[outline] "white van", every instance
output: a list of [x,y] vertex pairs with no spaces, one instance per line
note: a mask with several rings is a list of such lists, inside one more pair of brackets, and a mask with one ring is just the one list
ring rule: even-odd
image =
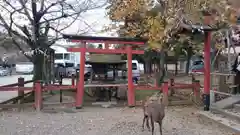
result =
[[[140,78],[140,65],[137,60],[132,60],[132,72],[133,80],[138,81]],[[107,73],[108,77],[113,77],[113,71],[110,71]],[[122,77],[120,76],[122,76],[122,71],[118,71],[118,76]],[[126,61],[126,65],[125,63],[126,69],[128,68],[127,65],[127,59]]]
[[[138,79],[136,80],[137,82],[140,78],[140,66],[137,60],[132,60],[132,73],[133,79]],[[127,64],[126,65],[127,67]]]

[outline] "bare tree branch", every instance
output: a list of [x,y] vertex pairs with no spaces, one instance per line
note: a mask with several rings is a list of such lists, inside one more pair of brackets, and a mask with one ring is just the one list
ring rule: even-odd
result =
[[24,12],[28,18],[30,22],[33,22],[33,20],[30,15],[30,14],[27,10],[26,3],[27,5],[27,1],[19,0],[20,3],[23,8]]
[[[25,50],[23,50],[21,45],[20,45],[18,41],[15,40],[17,39],[12,38],[13,43],[15,44],[18,49],[22,52],[25,52]],[[29,59],[31,62],[33,60],[32,57],[29,56],[24,53],[23,53],[25,57]]]
[[[12,11],[12,12],[7,9],[6,8],[2,6],[5,9],[10,13],[10,25],[7,24],[7,23],[1,15],[0,13],[0,20],[3,24],[2,27],[3,25],[5,29],[6,28],[8,32],[10,37],[13,37],[13,35],[17,36],[19,38],[27,43],[28,43],[28,45],[32,48],[31,40],[30,40],[24,36],[22,35],[18,32],[14,30],[12,30],[13,28],[12,29],[13,24],[21,30],[22,30],[23,33],[26,34],[27,37],[29,37],[29,34],[26,28],[23,28],[16,24],[13,20],[13,15],[17,12],[21,13],[19,12],[25,7],[18,8],[20,9],[14,8],[13,7],[14,11]],[[13,6],[9,3],[6,4],[10,5],[11,7]]]
[[44,0],[40,0],[40,4],[41,2],[40,6],[40,10],[41,12],[44,8],[44,5],[45,1]]
[[[107,0],[73,0],[69,1],[65,0],[56,0],[52,1],[48,0],[16,0],[12,1],[6,0],[0,1],[0,10],[3,12],[0,12],[0,27],[3,27],[7,32],[9,36],[13,39],[13,43],[21,50],[21,42],[26,43],[32,50],[41,48],[46,49],[53,44],[58,40],[62,38],[61,35],[63,32],[65,30],[72,26],[72,25],[78,21],[83,22],[88,28],[83,29],[83,33],[87,33],[89,30],[93,30],[90,24],[85,21],[81,15],[83,13],[89,10],[93,10],[94,9],[103,7],[107,2]],[[49,38],[50,34],[54,38]]]
[[0,21],[4,24],[2,26],[7,30],[10,37],[13,37],[13,35],[17,36],[17,37],[26,42],[28,42],[28,39],[20,34],[16,31],[12,29],[12,24],[11,22],[9,26],[7,23],[1,15],[0,13]]
[[[42,15],[46,14],[49,10],[51,8],[58,4],[62,3],[63,2],[67,0],[61,0],[51,4],[51,5],[46,8],[44,9],[46,10],[43,10],[44,4],[44,0],[42,0],[42,3],[40,11],[41,15]],[[59,11],[58,10],[58,12],[59,12]]]

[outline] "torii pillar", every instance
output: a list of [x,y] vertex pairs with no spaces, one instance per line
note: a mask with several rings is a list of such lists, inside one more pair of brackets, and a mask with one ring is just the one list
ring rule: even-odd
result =
[[[205,41],[204,42],[204,93],[203,97],[204,101],[204,111],[209,111],[210,101],[210,82],[211,84],[210,75],[210,69],[211,71],[210,64],[210,58],[211,42],[211,32],[209,31],[205,31],[204,36]],[[210,15],[206,15],[204,21],[205,25],[209,25],[210,23],[211,17]]]
[[83,45],[81,48],[80,55],[80,65],[79,76],[79,80],[77,84],[76,100],[76,109],[81,109],[83,104],[84,90],[84,75],[85,65],[86,57],[85,59],[86,49],[86,42],[82,42],[82,46]]

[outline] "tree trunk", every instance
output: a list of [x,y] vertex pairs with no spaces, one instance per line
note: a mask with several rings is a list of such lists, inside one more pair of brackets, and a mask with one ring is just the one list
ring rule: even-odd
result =
[[54,72],[55,74],[54,69],[55,71],[54,64],[54,53],[55,55],[54,50],[51,50],[50,53],[50,67],[51,71],[50,69],[51,78],[50,79],[53,84],[55,80],[55,77],[54,74],[55,76]]
[[44,77],[46,80],[46,84],[51,84],[51,63],[49,59],[45,58],[45,65],[44,70],[45,68]]
[[187,49],[187,58],[186,71],[185,69],[187,75],[189,72],[190,61],[192,56],[192,49],[193,48],[189,47]]
[[150,62],[146,61],[146,73],[149,74],[150,72],[150,68],[149,63]]
[[145,59],[145,64],[146,70],[146,74],[150,74],[151,72],[151,63],[149,59]]
[[175,75],[179,74],[178,73],[178,61],[176,59],[175,64]]
[[165,71],[168,71],[168,63],[165,63]]
[[153,69],[152,62],[149,62],[149,74],[152,74],[153,73]]
[[146,72],[147,70],[146,71],[147,66],[146,65],[146,60],[144,63],[144,74],[148,73]]
[[159,72],[160,72],[161,66],[160,67],[160,62],[159,60],[156,64],[156,70],[154,71]]
[[157,77],[156,75],[158,81],[158,85],[159,87],[164,80],[165,74],[166,74],[165,69],[165,65],[164,67],[165,63],[165,52],[162,50],[161,49],[160,56],[160,62],[159,60],[160,66],[160,70],[159,71],[161,72],[157,73]]
[[36,80],[44,80],[43,72],[44,66],[44,55],[42,54],[36,54],[34,58],[34,63],[33,61],[34,65],[34,71],[33,75],[34,75],[33,79]]
[[[43,75],[44,58],[44,55],[42,54],[35,54],[35,56],[33,58],[34,69],[33,72],[33,80],[35,81],[39,80],[40,81],[44,80]],[[29,102],[35,101],[34,100],[35,95],[34,90],[29,97],[28,99],[28,103]]]

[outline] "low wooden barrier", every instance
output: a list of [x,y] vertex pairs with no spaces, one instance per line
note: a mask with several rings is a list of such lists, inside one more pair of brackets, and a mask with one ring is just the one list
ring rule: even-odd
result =
[[[50,105],[56,104],[60,104],[58,103],[51,103],[43,104],[43,100],[42,95],[43,97],[43,92],[46,91],[52,90],[59,91],[72,89],[76,89],[75,82],[72,81],[72,85],[61,85],[63,83],[60,83],[60,85],[52,85],[43,86],[41,82],[42,81],[34,81],[36,82],[32,81],[34,80],[24,81],[24,78],[18,78],[18,82],[17,83],[1,86],[0,87],[0,92],[3,91],[18,91],[18,96],[14,98],[8,100],[1,103],[0,104],[0,108],[17,108],[21,106],[32,106],[38,111],[40,111],[42,109],[43,105],[47,105],[52,104]],[[32,93],[30,92],[34,92],[35,97],[34,98],[34,103],[26,103],[24,105],[22,101],[27,94]],[[31,87],[26,87],[23,85],[28,83],[33,83],[33,86]],[[9,103],[17,100],[18,102],[18,104],[7,104]],[[74,105],[74,103],[61,103],[62,104],[69,104]],[[28,93],[23,93],[26,92]],[[61,98],[60,101],[61,102]]]
[[134,85],[134,89],[137,90],[158,90],[162,92],[164,97],[163,97],[164,99],[164,103],[165,101],[166,105],[168,105],[168,101],[169,91],[170,90],[174,93],[175,90],[178,89],[191,89],[193,90],[194,98],[194,102],[199,102],[201,99],[200,90],[201,86],[200,85],[200,81],[198,80],[194,80],[192,84],[180,83],[176,83],[175,84],[174,79],[170,79],[169,82],[164,82],[161,86],[157,86],[157,84],[151,85]]
[[[18,83],[2,86],[0,87],[0,91],[18,91],[18,97],[22,97],[14,100],[18,100],[19,104],[17,105],[6,105],[7,102],[0,104],[0,108],[1,106],[3,108],[7,106],[12,107],[18,107],[20,103],[23,106],[34,106],[34,108],[38,111],[39,111],[44,107],[42,106],[47,105],[64,104],[67,105],[76,106],[76,100],[80,100],[76,98],[75,102],[62,103],[61,95],[61,91],[64,90],[77,89],[77,85],[75,82],[75,78],[73,76],[72,79],[72,84],[70,85],[62,85],[62,81],[60,81],[59,85],[54,84],[52,85],[43,86],[41,82],[42,81],[35,81],[33,85],[33,87],[25,87],[24,84],[30,83],[34,81],[32,80],[28,81],[24,81],[24,78],[20,78],[18,79]],[[200,85],[199,81],[195,81],[191,84],[177,83],[174,82],[174,79],[170,79],[170,81],[168,82],[163,82],[161,86],[157,86],[157,84],[153,85],[134,85],[134,89],[137,90],[157,90],[162,91],[164,97],[164,101],[167,105],[168,103],[169,90],[184,89],[193,89],[195,100],[199,100],[200,98]],[[51,91],[60,91],[60,103],[43,103],[43,92],[46,91]],[[26,92],[27,91],[33,91],[35,96],[34,99],[34,103],[24,104],[23,105],[21,100],[24,96],[24,92]],[[114,87],[127,86],[127,84],[100,84],[99,86],[95,85],[87,85],[84,87]],[[133,94],[135,98],[135,91]],[[76,93],[80,91],[76,90]],[[83,99],[83,94],[82,97],[79,97]]]
[[[43,103],[42,92],[51,90],[56,91],[68,90],[72,89],[76,89],[76,87],[72,85],[54,85],[42,86],[40,82],[41,81],[36,81],[35,84],[35,101],[34,106],[37,111],[40,111],[42,109],[43,105]],[[60,95],[60,103],[63,104],[68,104],[73,105],[75,104],[71,102],[67,103],[62,103],[62,100]],[[53,105],[56,104],[60,104],[58,103],[49,103]]]
[[[0,91],[18,91],[18,96],[10,99],[6,101],[0,103],[1,104],[6,104],[12,102],[16,102],[17,100],[20,104],[22,102],[21,100],[25,97],[29,95],[30,93],[31,92],[24,93],[24,90],[23,92],[22,87],[24,87],[24,85],[29,83],[33,83],[35,81],[31,80],[25,81],[24,78],[20,78],[22,77],[18,78],[18,82],[17,83],[11,84],[0,86]],[[31,89],[27,89],[27,90],[32,91],[32,87]]]

